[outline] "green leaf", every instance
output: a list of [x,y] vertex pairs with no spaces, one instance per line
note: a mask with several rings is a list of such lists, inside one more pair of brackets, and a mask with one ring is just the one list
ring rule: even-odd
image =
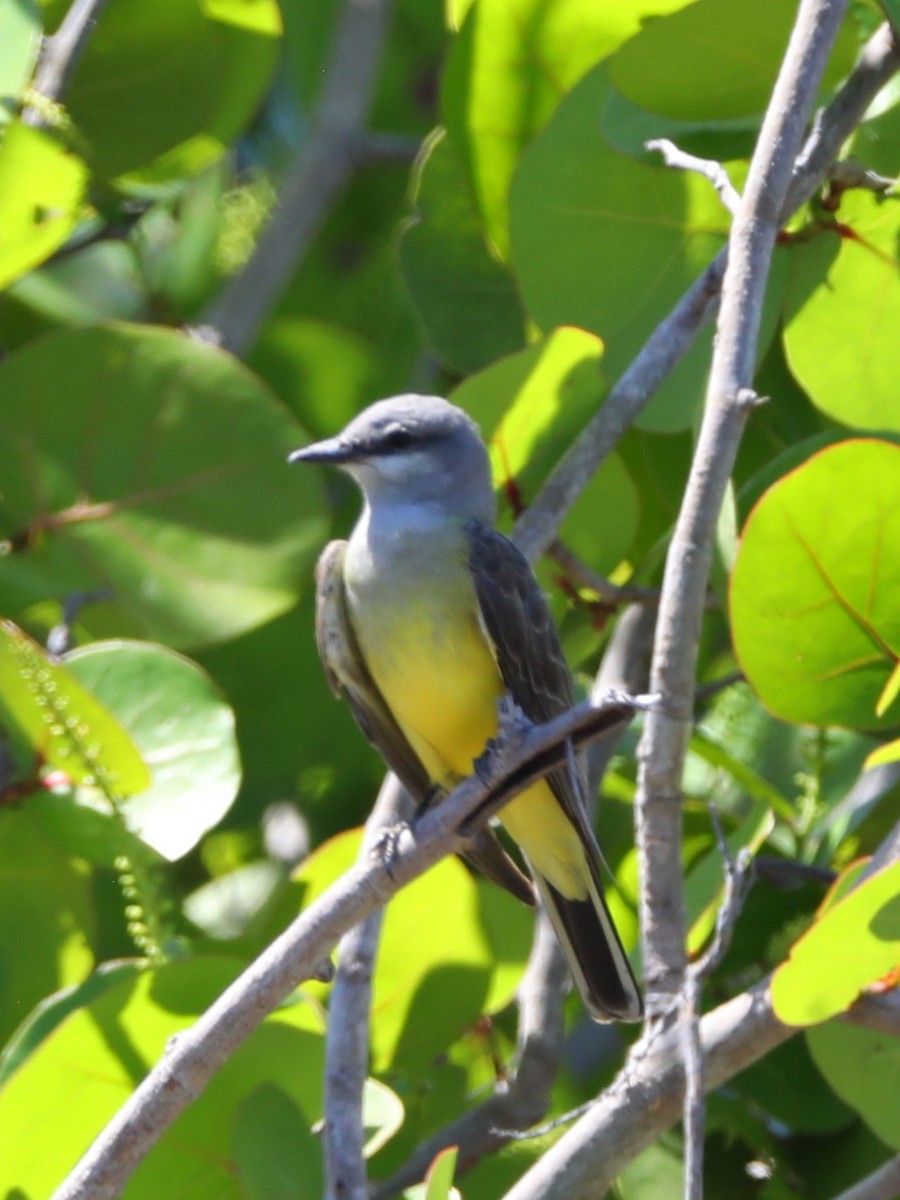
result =
[[838,1021],[832,1021],[807,1031],[805,1036],[814,1061],[837,1095],[858,1112],[870,1128],[886,1143],[900,1151],[900,1108],[897,1104],[897,1080],[900,1073],[900,1039]]
[[160,5],[157,0],[121,0],[106,7],[74,71],[66,93],[66,106],[88,148],[90,163],[99,176],[110,179],[132,173],[132,184],[157,184],[201,170],[225,153],[227,146],[254,116],[277,61],[281,23],[275,0],[210,0],[195,4],[171,3]]
[[[510,204],[512,259],[529,312],[543,329],[570,324],[599,334],[605,343],[604,369],[608,379],[616,379],[658,323],[725,242],[730,219],[706,179],[640,163],[608,146],[599,132],[600,116],[609,91],[603,67],[591,71],[560,105],[549,124],[524,153],[512,185]],[[687,423],[701,393],[707,364],[698,361],[679,383],[682,411],[678,420]]]
[[[456,859],[445,859],[395,896],[386,910],[374,981],[372,1055],[373,1070],[379,1075],[389,1070],[420,1073],[422,1062],[430,1062],[487,1010],[489,1002],[500,1005],[509,1003],[527,958],[533,914],[509,896],[506,921],[482,920],[480,887],[466,868]],[[303,902],[306,907],[355,861],[360,843],[359,830],[334,837],[305,861],[294,878],[306,886]],[[494,974],[504,967],[507,988],[501,997],[493,985]]]
[[450,142],[439,133],[426,143],[419,161],[414,189],[415,217],[406,225],[400,244],[400,264],[408,289],[436,351],[447,365],[464,374],[479,369],[496,357],[519,348],[525,342],[524,316],[512,275],[488,249],[465,175]]
[[811,928],[792,948],[789,959],[776,971],[772,985],[772,1001],[777,1016],[785,1023],[798,1026],[815,1024],[846,1010],[866,987],[897,968],[900,958],[900,864],[895,864],[873,874],[848,895],[827,909]]
[[[162,1058],[173,1035],[190,1026],[235,977],[242,964],[230,959],[206,957],[170,964],[118,984],[62,1021],[0,1091],[0,1126],[4,1131],[4,1152],[0,1178],[4,1190],[17,1187],[30,1196],[49,1196],[151,1067]],[[306,1132],[321,1115],[321,1081],[324,1051],[320,1019],[310,1004],[300,1003],[271,1014],[216,1074],[200,1096],[174,1123],[128,1182],[129,1200],[158,1200],[160,1195],[190,1195],[193,1200],[247,1200],[241,1185],[233,1133],[243,1103],[267,1085],[280,1089],[300,1114]],[[49,1141],[41,1130],[48,1096],[65,1097],[66,1119]],[[304,1179],[318,1178],[318,1155],[310,1136],[303,1164]],[[289,1143],[269,1146],[279,1164],[297,1162]],[[251,1102],[248,1120],[258,1115]]]
[[366,1158],[370,1158],[384,1146],[402,1126],[405,1114],[404,1107],[397,1094],[384,1084],[374,1079],[366,1079],[363,1096],[363,1123],[366,1139],[364,1150]]
[[747,677],[769,709],[784,719],[798,722],[874,728],[893,722],[889,715],[876,717],[875,706],[896,666],[900,642],[900,446],[877,440],[852,440],[824,449],[771,487],[755,507],[744,528],[731,585],[731,613],[736,654]]
[[300,1108],[283,1089],[271,1083],[262,1083],[238,1104],[234,1115],[233,1152],[237,1175],[241,1188],[240,1195],[248,1200],[295,1200],[299,1197],[313,1197],[321,1194],[322,1180],[320,1142],[312,1131]]
[[808,1134],[833,1133],[848,1126],[853,1119],[853,1113],[824,1082],[811,1057],[805,1039],[791,1038],[740,1073],[731,1082],[745,1111],[749,1102],[789,1129]]
[[876,715],[880,717],[884,715],[892,705],[900,692],[900,663],[899,661],[892,674],[888,680],[876,704]]
[[241,779],[232,712],[206,674],[192,662],[160,646],[116,641],[91,645],[66,655],[67,666],[116,716],[133,739],[152,775],[152,785],[122,806],[129,829],[170,862],[186,855],[207,831],[218,824],[233,803]]
[[106,706],[66,668],[9,621],[0,620],[0,709],[27,740],[35,755],[76,783],[100,787],[107,797],[123,798],[143,792],[150,783],[150,773],[128,731],[117,721]]
[[867,769],[896,761],[900,758],[900,739],[896,739],[881,746],[869,754],[866,759],[864,765],[866,770]]
[[900,430],[896,393],[896,331],[900,317],[900,268],[895,254],[900,230],[900,202],[880,198],[865,190],[854,190],[843,195],[839,212],[840,225],[828,227],[809,242],[793,247],[784,343],[790,367],[817,407],[834,419],[854,428],[877,430]]
[[31,77],[37,58],[40,46],[42,28],[40,7],[32,0],[4,0],[0,8],[2,18],[3,38],[0,42],[0,127],[9,120],[10,114],[18,110],[21,95]]
[[425,1200],[450,1200],[454,1193],[453,1180],[458,1154],[457,1147],[448,1147],[437,1155],[429,1167],[426,1178]]
[[508,257],[507,201],[510,183],[520,154],[553,113],[561,98],[588,70],[639,29],[646,18],[682,7],[686,0],[619,0],[614,4],[586,4],[578,0],[481,0],[470,9],[448,56],[442,91],[442,115],[452,142],[465,163],[489,240],[504,260]]
[[785,822],[792,824],[796,815],[791,802],[753,767],[737,757],[712,734],[701,726],[691,736],[689,747],[691,752],[696,754],[705,762],[713,767],[722,768],[739,786],[747,795],[769,807]]
[[4,1084],[66,1016],[87,1004],[124,979],[131,979],[145,968],[142,963],[130,960],[121,960],[116,962],[102,964],[82,982],[57,992],[40,1001],[28,1017],[21,1024],[0,1055],[0,1088]]
[[63,331],[34,341],[11,355],[0,368],[0,536],[12,539],[0,583],[0,607],[11,611],[50,596],[112,587],[115,600],[84,609],[80,623],[93,636],[135,632],[180,647],[210,644],[249,629],[294,606],[299,590],[310,583],[313,559],[325,536],[324,507],[316,473],[287,468],[287,453],[306,439],[303,431],[258,380],[226,354],[170,330],[111,326]]
[[[495,484],[502,493],[513,491],[525,507],[538,490],[542,480],[602,402],[607,388],[600,372],[603,348],[598,338],[577,328],[556,329],[534,346],[494,363],[456,388],[451,397],[475,418],[488,438]],[[619,456],[610,454],[563,525],[563,536],[597,571],[611,571],[629,554],[640,516],[640,498]],[[615,512],[615,520],[597,520],[597,514]]]
[[92,943],[95,937],[96,913],[87,870],[84,864],[72,859],[46,836],[37,817],[26,807],[17,810],[6,807],[0,809],[0,1018],[0,1046],[39,1002],[61,988],[81,982],[93,966]]
[[64,149],[51,135],[16,120],[9,124],[0,147],[0,289],[48,258],[68,239],[80,216],[87,179],[87,168],[78,157]]
[[[698,0],[671,15],[651,20],[613,58],[610,65],[612,80],[624,95],[642,108],[682,120],[731,119],[764,112],[770,97],[797,13],[793,0],[769,0],[765,6],[746,5],[739,0]],[[856,47],[852,29],[842,30],[830,59],[823,86],[833,87],[851,68]]]

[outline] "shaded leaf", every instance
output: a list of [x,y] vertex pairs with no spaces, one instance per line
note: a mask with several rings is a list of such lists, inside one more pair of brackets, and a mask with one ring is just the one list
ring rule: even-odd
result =
[[13,540],[0,583],[0,608],[13,609],[52,596],[111,587],[115,601],[83,610],[82,624],[93,636],[135,631],[180,647],[214,643],[260,624],[294,605],[299,590],[310,583],[313,558],[325,535],[324,509],[316,473],[291,471],[285,463],[288,452],[306,439],[302,430],[257,379],[227,355],[171,330],[116,326],[61,331],[26,345],[0,365],[0,470],[4,483],[0,509],[0,536]]
[[832,1021],[807,1031],[805,1037],[815,1063],[836,1093],[862,1116],[868,1126],[885,1142],[900,1151],[900,1107],[897,1103],[897,1081],[900,1070],[900,1039],[838,1021]]

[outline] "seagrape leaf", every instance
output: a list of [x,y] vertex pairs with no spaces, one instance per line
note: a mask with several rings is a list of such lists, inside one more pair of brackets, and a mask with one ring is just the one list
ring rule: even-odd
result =
[[[581,329],[564,328],[555,330],[533,346],[495,362],[460,385],[452,397],[478,421],[489,444],[494,481],[501,494],[515,492],[517,502],[526,505],[564,451],[601,404],[607,388],[600,370],[604,347],[599,338]],[[609,456],[564,523],[564,538],[599,571],[611,571],[628,554],[634,539],[640,515],[640,497],[619,455]]]
[[900,265],[897,260],[897,246],[900,235],[900,202],[878,198],[868,191],[856,190],[844,194],[838,215],[841,223],[793,249],[786,310],[785,347],[790,368],[818,408],[846,426],[875,430],[900,430],[900,407],[897,403],[896,333],[900,320]]
[[[542,329],[571,324],[600,335],[606,347],[604,370],[610,381],[618,376],[650,333],[725,242],[730,219],[707,181],[695,176],[641,163],[613,149],[600,134],[600,117],[609,90],[604,67],[591,71],[562,102],[550,122],[524,153],[512,184],[510,210],[512,260],[528,310]],[[702,373],[693,382],[695,392],[702,387]]]
[[365,1149],[365,1157],[370,1158],[381,1149],[402,1126],[405,1114],[404,1106],[396,1093],[380,1081],[370,1078],[365,1081],[363,1096],[363,1123],[366,1136]]
[[322,1190],[322,1172],[320,1143],[300,1108],[284,1090],[272,1083],[264,1082],[238,1103],[234,1117],[232,1151],[241,1196],[248,1200],[286,1200],[290,1197],[310,1197],[320,1195]]
[[900,446],[874,439],[857,439],[827,447],[775,483],[755,506],[744,528],[731,581],[730,604],[735,652],[748,679],[770,711],[786,720],[821,725],[836,724],[859,728],[877,728],[897,724],[896,705],[878,717],[875,710],[900,653]]
[[[673,14],[647,22],[640,32],[615,55],[610,64],[611,78],[621,92],[640,107],[683,120],[728,119],[763,112],[767,104],[797,15],[794,0],[767,0],[766,5],[748,5],[739,0],[698,0]],[[846,26],[839,36],[828,65],[823,85],[826,89],[838,82],[852,65],[855,48],[854,32]]]
[[[4,1131],[4,1152],[0,1166],[0,1192],[5,1195],[17,1188],[27,1196],[49,1196],[151,1067],[163,1056],[172,1036],[193,1024],[244,965],[233,959],[203,957],[163,966],[117,984],[62,1021],[0,1091],[0,1126]],[[266,1084],[279,1089],[301,1115],[306,1132],[321,1115],[321,1084],[324,1050],[319,1018],[309,1003],[298,1003],[272,1014],[219,1070],[199,1098],[173,1123],[127,1184],[129,1200],[158,1200],[160,1195],[189,1195],[195,1200],[247,1200],[238,1177],[238,1158],[232,1134],[243,1103]],[[65,1097],[66,1117],[50,1141],[42,1130],[48,1096]],[[310,1136],[306,1166],[312,1172],[316,1162]],[[290,1159],[290,1146],[272,1151]]]
[[778,1018],[788,1024],[798,1026],[815,1024],[846,1010],[866,987],[893,971],[900,969],[900,864],[894,864],[877,872],[829,907],[791,949],[789,959],[778,968],[772,981],[772,1003]]
[[682,7],[686,0],[618,0],[613,4],[586,4],[578,0],[480,0],[469,11],[448,55],[442,90],[442,116],[457,152],[462,156],[489,239],[503,259],[508,258],[507,201],[510,182],[521,151],[548,120],[562,97],[587,71],[639,29],[644,19]]
[[87,170],[80,158],[65,149],[49,134],[16,120],[9,124],[0,146],[0,289],[46,259],[66,241],[78,221],[87,179]]
[[814,1062],[835,1093],[860,1114],[865,1122],[882,1141],[900,1151],[900,1107],[897,1103],[897,1080],[900,1073],[900,1039],[835,1020],[808,1030],[805,1035]]
[[443,361],[462,374],[477,370],[498,356],[516,349],[525,342],[524,315],[511,273],[489,251],[467,179],[452,144],[440,133],[427,142],[417,169],[414,198],[417,214],[406,225],[399,245],[400,263],[408,289],[432,343]]
[[897,1103],[897,1081],[900,1074],[900,1039],[875,1031],[832,1020],[807,1031],[805,1035],[813,1060],[836,1094],[860,1114],[868,1126],[888,1145],[900,1151],[900,1107]]
[[[374,980],[372,1048],[373,1071],[417,1069],[437,1055],[483,1014],[509,1003],[527,958],[533,916],[526,907],[494,885],[489,916],[483,911],[481,886],[457,859],[444,859],[398,894],[387,907]],[[294,877],[307,887],[302,901],[306,907],[357,859],[361,832],[357,830],[333,838],[305,860]],[[494,984],[498,973],[503,981],[502,994]]]
[[253,375],[225,353],[168,330],[115,325],[58,332],[30,342],[0,365],[0,540],[8,539],[0,584],[0,607],[11,612],[48,597],[109,588],[113,602],[85,607],[80,623],[93,636],[135,632],[180,648],[212,644],[244,632],[291,608],[310,578],[313,559],[325,535],[325,509],[315,472],[292,472],[285,463],[290,450],[308,439],[300,426]]
[[110,642],[90,645],[66,655],[67,667],[112,711],[130,735],[151,772],[151,786],[125,803],[123,810],[129,829],[171,862],[187,854],[207,831],[215,826],[231,806],[241,780],[233,713],[208,676],[195,664],[161,646],[132,642]]
[[150,784],[150,775],[141,754],[129,734],[101,700],[71,672],[13,624],[3,619],[0,623],[0,711],[28,742],[40,761],[62,772],[75,783],[100,787],[107,794],[121,799],[141,792]]
[[160,3],[156,0],[113,0],[104,9],[73,72],[66,94],[66,106],[88,148],[89,160],[97,175],[110,179],[142,169],[145,182],[159,183],[201,170],[222,155],[231,140],[249,123],[272,76],[279,47],[281,20],[276,0],[205,0],[201,3]]
[[[41,1000],[60,989],[83,981],[94,962],[92,944],[96,936],[96,910],[89,870],[84,863],[70,857],[45,834],[38,817],[25,806],[20,809],[0,808],[0,980],[0,1046],[4,1043]],[[0,1183],[4,1172],[0,1161]]]

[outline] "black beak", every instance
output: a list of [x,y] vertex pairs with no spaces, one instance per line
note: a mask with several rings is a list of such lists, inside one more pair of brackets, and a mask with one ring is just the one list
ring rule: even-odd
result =
[[296,450],[289,455],[288,460],[289,464],[302,463],[339,465],[352,461],[359,456],[339,437],[334,437],[313,444],[307,447]]

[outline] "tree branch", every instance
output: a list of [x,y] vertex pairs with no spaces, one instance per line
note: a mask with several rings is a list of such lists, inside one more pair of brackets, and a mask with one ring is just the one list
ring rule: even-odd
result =
[[869,1175],[850,1188],[840,1193],[834,1200],[895,1200],[900,1193],[900,1156],[895,1156]]
[[[341,938],[338,951],[338,967],[329,998],[326,1049],[324,1100],[324,1150],[327,1200],[368,1200],[369,1191],[364,1151],[365,1143],[363,1115],[364,1086],[368,1073],[372,979],[382,923],[383,909],[379,908]],[[411,810],[408,796],[395,776],[387,774],[367,824],[359,859],[362,864],[373,854],[385,829],[393,825]]]
[[612,697],[602,706],[585,702],[543,726],[511,722],[501,703],[501,735],[477,765],[480,774],[468,778],[398,841],[388,872],[381,853],[355,865],[289,926],[216,1001],[190,1030],[185,1031],[139,1086],[54,1195],[54,1200],[114,1200],[135,1169],[178,1115],[201,1094],[207,1082],[263,1020],[299,984],[313,975],[342,935],[387,902],[393,894],[445,856],[463,849],[468,829],[486,820],[511,798],[567,759],[567,742],[584,745],[629,718],[646,700]]
[[[88,39],[107,0],[73,0],[56,33],[44,40],[39,62],[32,85],[32,91],[47,100],[55,102],[60,99]],[[44,124],[44,117],[38,109],[28,105],[23,113],[23,120],[26,124],[39,125]]]
[[390,0],[345,0],[327,69],[324,91],[313,120],[311,135],[285,180],[278,204],[247,263],[231,280],[200,321],[197,333],[240,356],[252,346],[265,319],[274,307],[313,240],[332,205],[350,179],[374,97],[377,74],[390,8]]
[[[590,479],[689,348],[700,331],[715,311],[725,266],[725,251],[714,259],[650,336],[641,351],[611,390],[604,403],[557,464],[538,495],[517,522],[513,539],[531,561],[537,560],[555,538],[562,521]],[[848,137],[858,125],[872,100],[900,66],[900,51],[888,24],[882,25],[870,39],[852,73],[831,103],[820,114],[798,158],[781,216],[782,221],[813,195]]]
[[735,216],[740,202],[740,195],[734,187],[725,169],[721,163],[712,160],[702,159],[683,151],[667,138],[647,140],[644,144],[646,150],[660,152],[666,165],[675,169],[698,173],[710,181],[728,212]]

